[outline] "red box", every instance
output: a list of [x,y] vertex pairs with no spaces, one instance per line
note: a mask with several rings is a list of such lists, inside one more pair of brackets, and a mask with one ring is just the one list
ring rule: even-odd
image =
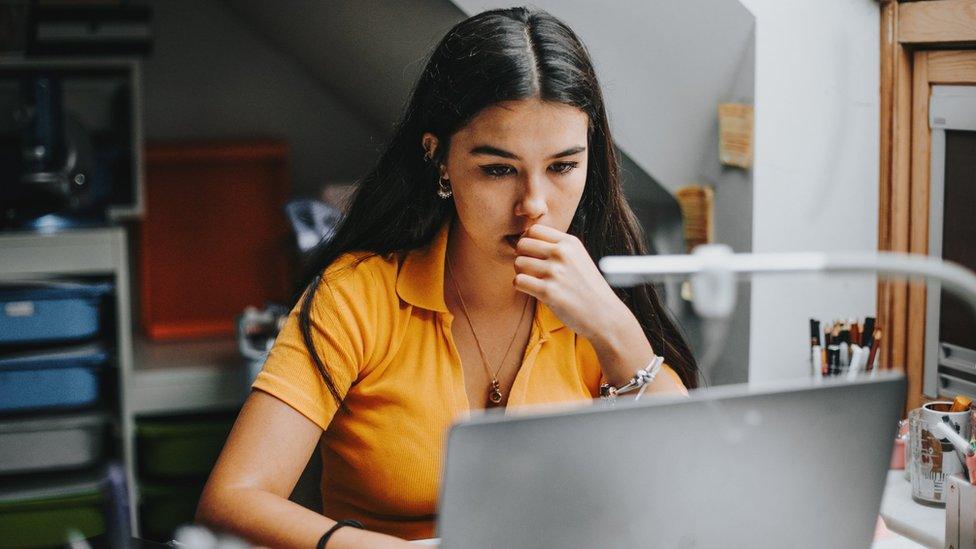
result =
[[251,141],[247,142],[163,143],[148,146],[145,154],[146,177],[146,207],[139,238],[141,314],[142,326],[147,336],[155,340],[168,340],[228,336],[233,335],[235,318],[248,305],[262,306],[267,301],[287,302],[292,260],[291,237],[284,210],[289,193],[289,180],[286,144],[275,141]]

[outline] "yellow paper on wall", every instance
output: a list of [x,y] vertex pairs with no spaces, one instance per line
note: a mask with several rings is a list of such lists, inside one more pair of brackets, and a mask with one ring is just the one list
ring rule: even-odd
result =
[[750,168],[752,163],[753,133],[753,106],[748,104],[732,103],[724,103],[719,105],[719,150],[720,162],[724,165],[746,168]]

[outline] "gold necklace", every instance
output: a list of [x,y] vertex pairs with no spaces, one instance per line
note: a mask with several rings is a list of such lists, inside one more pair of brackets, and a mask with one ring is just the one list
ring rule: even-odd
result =
[[453,273],[452,262],[448,256],[447,261],[448,271],[454,288],[460,304],[462,312],[474,338],[478,349],[482,359],[485,370],[491,379],[491,383],[489,388],[488,399],[493,405],[497,406],[502,402],[503,397],[497,377],[504,364],[517,336],[527,310],[531,297],[527,296],[522,312],[514,333],[512,339],[507,348],[500,364],[492,375],[490,363],[474,329],[473,324],[467,311],[466,306],[455,277]]

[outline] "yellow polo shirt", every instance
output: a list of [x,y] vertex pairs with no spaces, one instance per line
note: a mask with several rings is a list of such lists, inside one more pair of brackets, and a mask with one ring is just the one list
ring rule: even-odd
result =
[[[470,414],[460,360],[451,335],[453,319],[443,300],[443,273],[449,226],[447,222],[428,247],[409,253],[403,261],[360,253],[345,254],[327,269],[311,310],[313,342],[351,413],[340,412],[304,347],[298,325],[298,306],[292,312],[252,387],[277,397],[324,429],[320,445],[323,462],[322,490],[324,515],[334,519],[358,519],[369,529],[408,539],[432,538],[446,436],[452,423]],[[522,365],[509,395],[508,411],[529,404],[592,400],[598,393],[602,373],[593,346],[566,327],[544,304],[538,303]],[[679,384],[678,375],[666,369]]]

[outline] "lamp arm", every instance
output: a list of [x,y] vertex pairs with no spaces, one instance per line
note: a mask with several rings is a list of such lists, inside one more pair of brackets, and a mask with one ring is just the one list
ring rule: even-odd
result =
[[[696,281],[696,308],[707,305],[698,303],[697,298],[728,301],[728,278],[744,275],[763,274],[835,272],[840,273],[873,273],[890,277],[900,276],[937,280],[946,288],[966,300],[976,314],[976,275],[961,265],[935,257],[913,254],[890,252],[834,252],[748,253],[736,254],[727,246],[714,244],[698,246],[694,253],[685,255],[629,256],[606,256],[599,261],[599,266],[611,286],[624,287],[663,280],[676,276],[691,276],[694,285]],[[711,295],[699,296],[697,290],[711,288],[717,289]],[[720,314],[709,314],[705,316],[724,316]],[[721,310],[730,309],[722,305]]]

